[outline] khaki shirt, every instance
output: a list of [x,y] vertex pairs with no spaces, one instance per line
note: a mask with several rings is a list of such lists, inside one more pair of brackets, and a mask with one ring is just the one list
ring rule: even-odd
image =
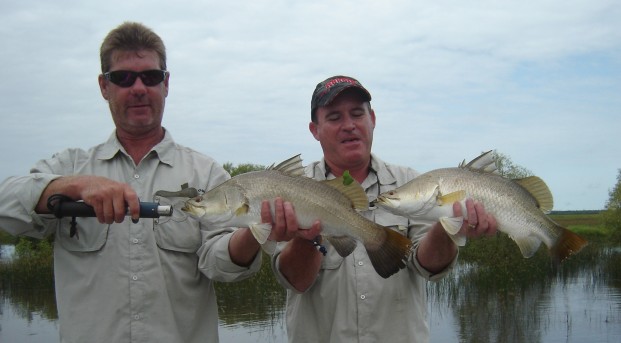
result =
[[[40,237],[55,233],[54,259],[56,298],[59,314],[61,342],[180,342],[218,342],[218,312],[213,281],[236,281],[249,276],[260,269],[260,253],[249,268],[237,266],[229,259],[228,244],[233,229],[209,230],[180,210],[183,198],[160,198],[153,196],[157,190],[176,191],[185,183],[201,191],[208,190],[230,178],[228,173],[212,159],[188,148],[176,144],[167,131],[165,137],[137,166],[129,157],[113,133],[108,141],[89,150],[68,149],[46,160],[39,161],[27,176],[9,178],[0,185],[0,228],[13,234]],[[70,218],[57,219],[49,215],[39,215],[34,212],[35,206],[48,183],[61,175],[76,174],[98,175],[130,184],[142,201],[156,201],[163,205],[173,204],[174,216],[155,219],[141,219],[136,225],[128,218],[120,224],[100,225],[95,218],[77,218],[79,238],[69,236]]]
[[[413,240],[415,249],[405,268],[385,280],[376,273],[363,246],[359,243],[353,253],[343,259],[324,239],[327,251],[314,284],[305,293],[298,293],[280,272],[278,257],[285,244],[280,244],[271,261],[278,280],[287,290],[286,322],[289,342],[409,342],[428,342],[428,337],[426,280],[437,280],[447,274],[455,262],[440,274],[432,275],[419,265],[415,257],[419,239],[426,233],[432,223],[414,223],[405,218],[391,214],[381,209],[363,211],[364,216],[384,226],[390,227]],[[362,184],[370,200],[376,199],[379,194],[397,188],[418,175],[413,169],[387,164],[372,155],[372,171]],[[325,161],[319,161],[306,166],[306,175],[317,180],[331,179],[335,176],[326,172]]]

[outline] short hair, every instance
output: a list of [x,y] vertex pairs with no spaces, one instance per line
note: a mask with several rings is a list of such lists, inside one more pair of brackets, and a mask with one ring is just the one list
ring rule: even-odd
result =
[[110,71],[112,54],[116,51],[131,51],[150,50],[155,52],[159,55],[161,69],[166,70],[166,55],[165,46],[161,38],[152,30],[141,23],[131,22],[125,22],[109,32],[103,41],[100,50],[100,57],[102,73]]

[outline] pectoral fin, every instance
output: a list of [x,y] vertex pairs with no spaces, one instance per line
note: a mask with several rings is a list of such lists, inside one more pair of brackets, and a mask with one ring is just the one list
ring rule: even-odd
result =
[[267,223],[255,223],[257,224],[253,224],[249,225],[249,228],[254,237],[260,245],[261,244],[265,244],[267,241],[272,229],[271,224]]
[[450,205],[457,201],[461,201],[465,199],[466,197],[466,192],[463,190],[459,190],[461,191],[456,191],[448,194],[439,196],[438,199],[438,204],[441,205]]
[[264,244],[261,245],[262,249],[270,256],[274,254],[276,247],[276,242],[271,240],[267,240]]
[[463,224],[463,217],[441,217],[439,221],[443,227],[450,235],[454,235],[458,233],[460,229]]
[[248,204],[246,203],[245,203],[240,206],[240,207],[235,210],[235,215],[238,216],[244,215],[248,213],[250,208]]
[[439,221],[445,230],[456,245],[460,246],[464,246],[466,243],[466,236],[459,234],[459,230],[463,224],[463,217],[442,217]]

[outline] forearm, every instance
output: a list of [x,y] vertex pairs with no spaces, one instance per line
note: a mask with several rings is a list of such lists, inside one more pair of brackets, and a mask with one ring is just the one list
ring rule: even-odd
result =
[[416,257],[420,265],[428,271],[433,274],[441,272],[448,267],[455,258],[457,254],[457,247],[439,223],[435,223],[425,236],[420,240]]
[[35,208],[35,213],[50,213],[50,212],[47,206],[47,201],[49,197],[55,194],[62,194],[74,200],[81,200],[79,186],[84,178],[83,176],[63,176],[51,181],[43,191]]
[[232,236],[229,242],[229,252],[231,259],[231,261],[240,266],[249,266],[259,252],[260,248],[260,244],[256,241],[249,228],[238,228]]
[[302,238],[294,238],[288,243],[279,256],[279,267],[280,271],[287,280],[297,291],[302,292],[306,291],[314,282],[320,269],[322,260],[322,255],[310,241]]

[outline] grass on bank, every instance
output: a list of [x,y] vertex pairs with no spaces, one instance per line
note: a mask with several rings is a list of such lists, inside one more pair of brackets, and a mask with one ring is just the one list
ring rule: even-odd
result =
[[[52,239],[40,240],[24,237],[14,237],[3,231],[0,231],[0,244],[10,244],[16,246],[16,255],[10,262],[0,263],[0,281],[4,285],[9,284],[20,287],[30,285],[36,288],[43,284],[53,284],[53,244]],[[621,229],[613,230],[604,227],[601,213],[592,211],[588,212],[576,212],[551,214],[550,217],[559,224],[584,237],[591,242],[605,242],[609,244],[621,244]],[[475,255],[496,256],[499,252],[504,251],[504,255],[513,253],[517,248],[513,242],[493,239],[473,240],[463,248],[462,257]],[[270,268],[267,263],[263,268]]]

